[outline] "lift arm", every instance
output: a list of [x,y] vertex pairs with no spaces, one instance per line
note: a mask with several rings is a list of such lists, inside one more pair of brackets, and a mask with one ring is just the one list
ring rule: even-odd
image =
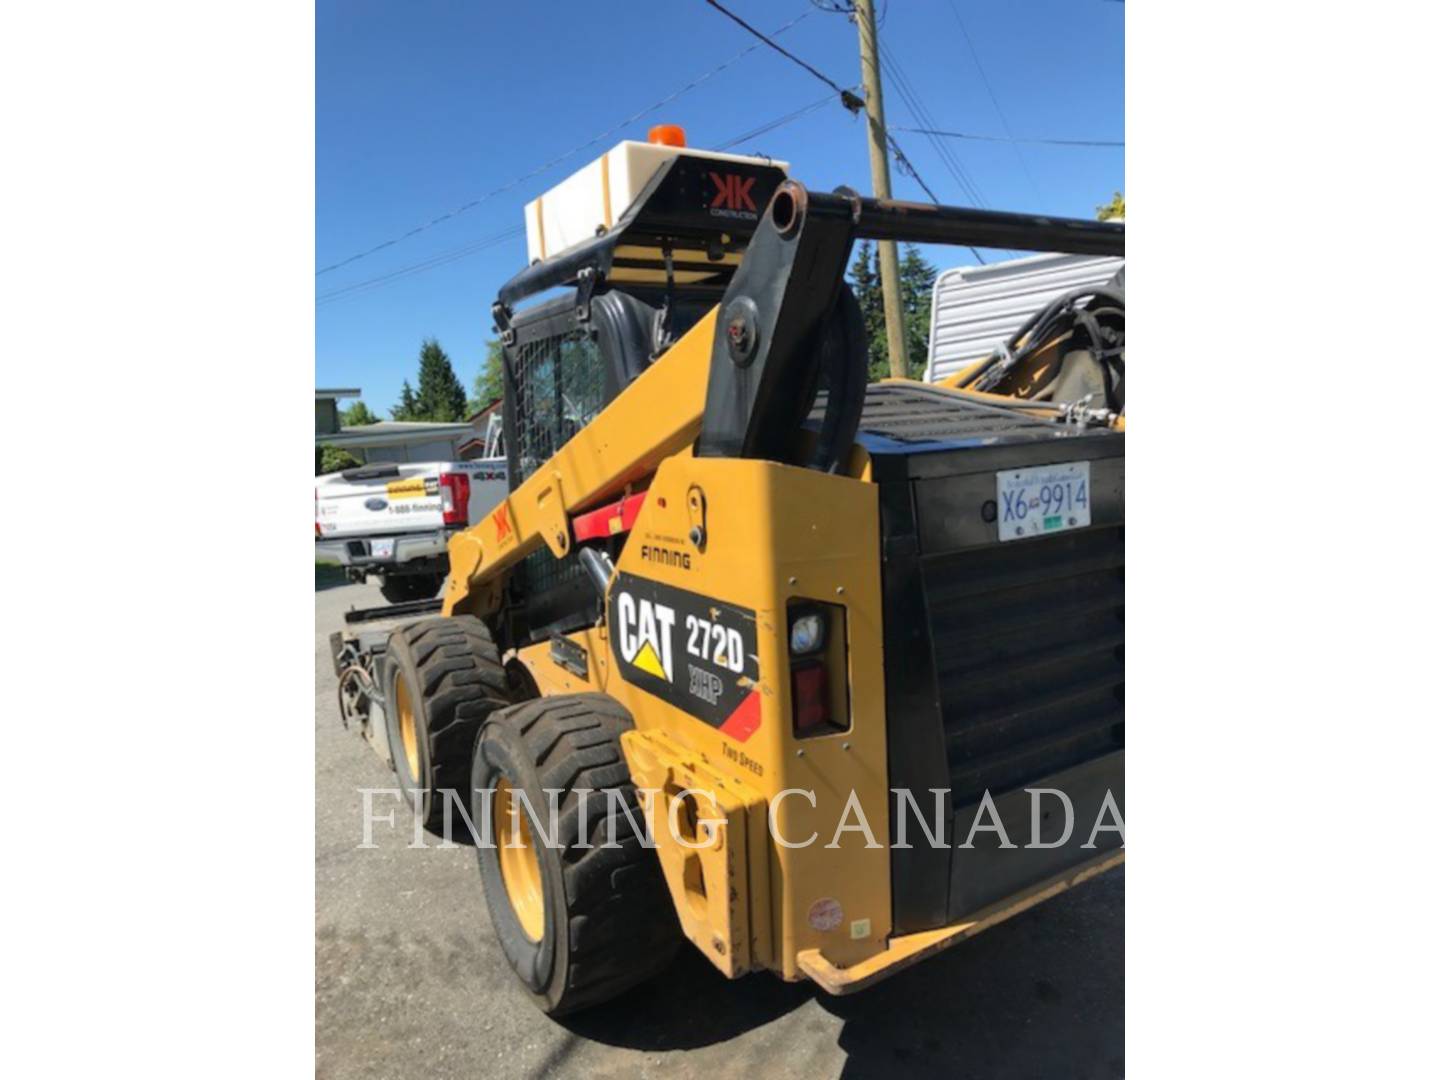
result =
[[806,464],[828,470],[847,455],[858,426],[864,395],[868,352],[854,302],[842,284],[854,239],[922,241],[1073,253],[1124,254],[1124,228],[1121,224],[862,198],[852,192],[817,193],[790,179],[779,186],[721,303],[697,455],[751,457],[792,462],[795,435],[809,416],[819,372],[824,370],[828,391],[817,456]]
[[716,314],[712,311],[476,525],[452,538],[449,547],[451,570],[442,612],[447,615],[457,610],[486,613],[498,597],[482,596],[508,570],[543,545],[558,559],[569,553],[573,543],[571,517],[649,479],[661,461],[691,445],[699,432]]

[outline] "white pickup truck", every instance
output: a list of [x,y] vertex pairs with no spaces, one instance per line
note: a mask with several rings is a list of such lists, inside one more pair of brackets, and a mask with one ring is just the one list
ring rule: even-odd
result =
[[373,574],[380,577],[383,596],[393,604],[432,598],[438,592],[449,569],[447,545],[450,536],[482,518],[508,494],[507,462],[503,457],[454,462],[416,463],[376,463],[317,478],[315,493],[316,555],[344,565],[351,580],[362,581]]

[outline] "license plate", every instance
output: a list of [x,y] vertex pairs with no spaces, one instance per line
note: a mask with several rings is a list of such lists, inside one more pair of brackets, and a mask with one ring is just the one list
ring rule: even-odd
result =
[[371,540],[371,556],[374,558],[392,558],[394,554],[394,538]]
[[1089,462],[1075,462],[996,473],[998,538],[1003,541],[1056,533],[1070,529],[1089,526],[1091,522],[1091,498]]

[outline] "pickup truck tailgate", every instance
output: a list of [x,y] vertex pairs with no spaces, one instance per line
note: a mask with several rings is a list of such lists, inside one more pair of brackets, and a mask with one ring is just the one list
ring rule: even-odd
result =
[[441,529],[444,523],[440,469],[435,463],[369,465],[319,478],[316,489],[316,520],[319,536],[326,539]]

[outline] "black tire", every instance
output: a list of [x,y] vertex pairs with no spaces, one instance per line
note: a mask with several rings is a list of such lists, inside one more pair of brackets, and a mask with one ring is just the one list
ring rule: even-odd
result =
[[[496,934],[510,964],[539,1007],[553,1016],[568,1013],[609,1000],[666,968],[683,938],[655,851],[648,849],[608,792],[615,791],[639,823],[644,817],[620,747],[620,734],[634,724],[626,710],[606,694],[588,693],[540,698],[497,711],[483,727],[474,756],[472,819],[478,821],[499,780],[524,793],[557,846],[536,843],[543,893],[543,932],[538,942],[526,933],[508,896],[497,843],[510,840],[509,824],[488,813],[489,829],[478,850],[480,877]],[[578,789],[588,789],[589,848],[581,848]],[[558,817],[551,821],[546,789],[559,789]],[[541,821],[528,813],[532,837]],[[612,827],[617,846],[605,848]]]
[[439,591],[444,582],[444,576],[437,574],[407,574],[403,575],[386,575],[381,578],[381,592],[385,599],[392,604],[404,603],[433,598]]
[[[508,704],[507,679],[497,648],[484,622],[470,615],[460,615],[419,621],[396,629],[389,637],[384,665],[387,733],[391,755],[401,790],[431,832],[442,834],[447,791],[454,792],[460,808],[468,807],[471,760],[479,728],[493,711]],[[462,816],[452,808],[452,827],[465,828]],[[403,713],[408,707],[410,718],[408,738]]]

